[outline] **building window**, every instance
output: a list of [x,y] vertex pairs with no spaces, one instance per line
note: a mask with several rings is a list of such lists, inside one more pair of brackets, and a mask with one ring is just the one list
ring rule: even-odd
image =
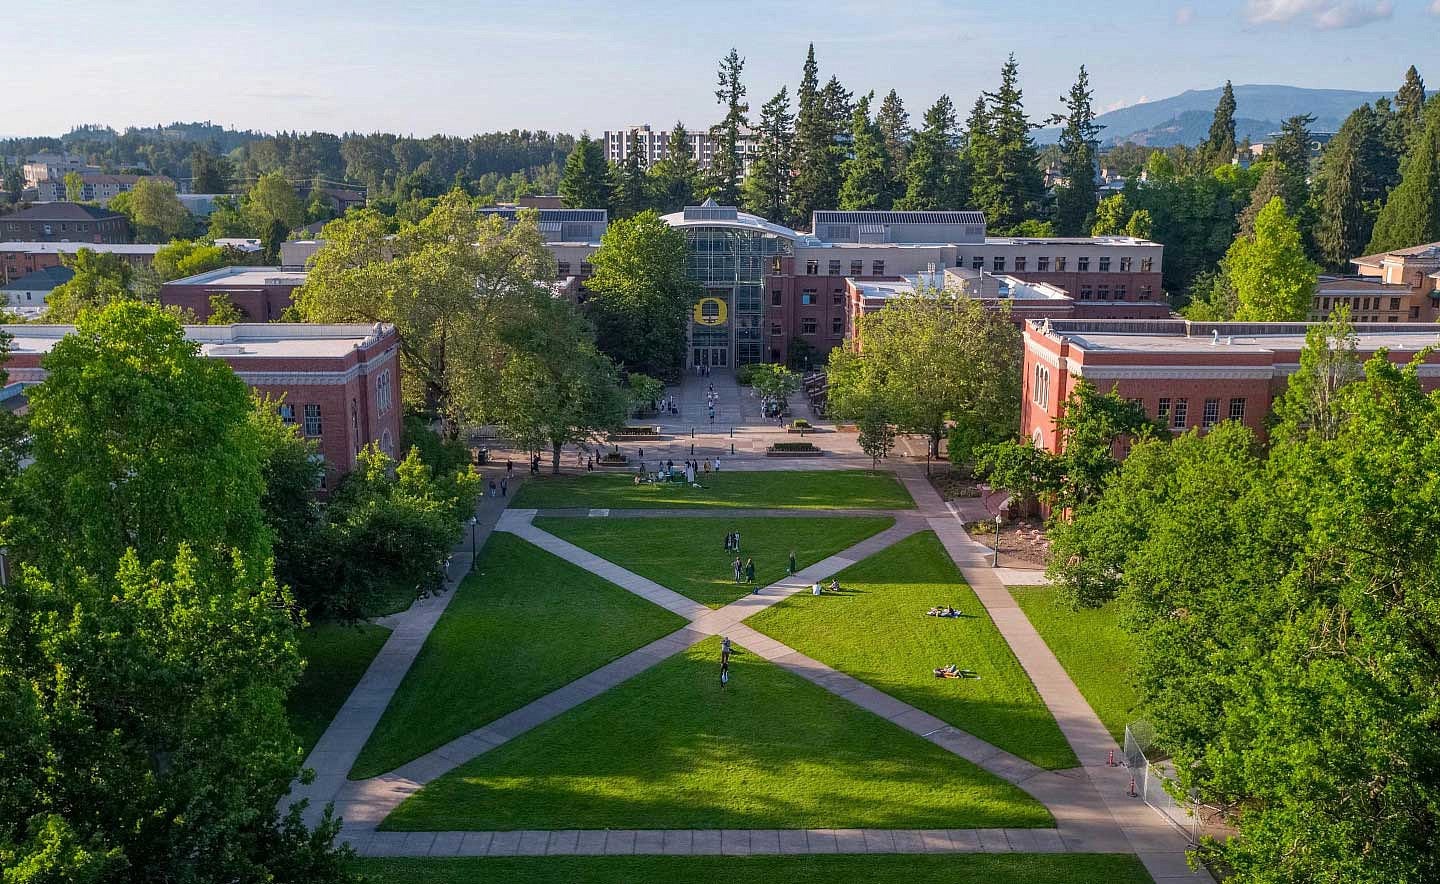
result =
[[[1111,267],[1111,260],[1109,256],[1099,258],[1099,266],[1098,268],[1100,272],[1109,272]],[[1083,261],[1088,259],[1080,259]]]
[[1110,289],[1108,284],[1102,284],[1098,286],[1097,295],[1098,300],[1110,300]]
[[562,261],[557,263],[557,276],[562,278],[570,275],[570,263],[568,262]]
[[1034,368],[1034,372],[1032,388],[1032,402],[1042,408],[1048,408],[1048,394],[1050,378],[1050,373],[1048,368],[1037,364]]
[[1055,260],[1055,268],[1057,272],[1065,272],[1067,268],[1068,258],[1065,256],[1057,256]]
[[837,336],[843,335],[844,327],[844,319],[840,316],[832,317],[832,335]]
[[874,260],[872,263],[872,275],[879,276],[883,276],[885,273],[885,262],[882,260]]
[[1091,300],[1093,297],[1093,290],[1091,285],[1080,285],[1080,300]]
[[1014,270],[1021,273],[1027,269],[1027,259],[1022,256],[1016,256],[1014,263]]
[[1399,310],[1401,307],[1401,299],[1398,297],[1392,297],[1390,300],[1390,310]]
[[778,337],[782,336],[782,325],[779,323],[772,323],[770,327],[770,335],[773,337]]
[[1170,412],[1171,402],[1170,398],[1166,397],[1162,397],[1158,401],[1157,417],[1163,422],[1168,416]]
[[1243,421],[1245,417],[1246,401],[1244,398],[1232,398],[1229,403],[1229,419],[1236,421]]
[[818,275],[819,271],[819,263],[818,259],[809,259],[806,263],[806,275]]
[[1206,399],[1204,404],[1202,418],[1202,426],[1207,428],[1212,427],[1219,421],[1219,411],[1220,399]]
[[801,305],[814,305],[816,298],[816,293],[814,289],[806,289],[802,291],[801,298]]
[[1132,257],[1120,257],[1120,272],[1130,272],[1132,267]]
[[1127,289],[1126,285],[1119,284],[1114,287],[1114,296],[1115,300],[1126,300]]
[[974,270],[983,270],[984,264],[984,260],[983,256],[973,256],[971,263],[971,268]]
[[771,301],[772,306],[782,306],[783,302],[783,292],[780,290],[772,290]]
[[1152,300],[1152,287],[1147,284],[1140,286],[1138,290],[1138,300]]
[[832,259],[828,261],[828,274],[832,276],[838,276],[841,272],[841,261],[838,259]]
[[282,403],[279,407],[278,411],[283,424],[288,425],[294,425],[295,421],[295,410],[293,405]]
[[1050,260],[1048,256],[1041,256],[1037,258],[1037,271],[1042,272],[1048,272]]
[[816,318],[812,317],[804,317],[801,322],[801,333],[805,335],[812,335],[816,333],[818,325]]
[[1141,259],[1140,266],[1141,272],[1147,273],[1152,272],[1153,264],[1153,258],[1146,257]]
[[379,373],[376,384],[376,390],[377,412],[382,415],[388,413],[393,403],[393,389],[391,372],[387,369]]
[[1182,429],[1187,426],[1188,412],[1188,399],[1183,397],[1175,399],[1172,420],[1172,428]]
[[999,273],[1004,272],[1006,261],[1003,256],[995,256],[992,261],[992,272]]
[[580,275],[585,276],[591,275],[593,268],[592,264],[588,262],[582,262],[580,265]]
[[841,290],[834,290],[832,293],[832,305],[838,306],[842,304],[843,296]]
[[1090,268],[1089,269],[1090,260],[1088,256],[1086,257],[1081,257],[1077,258],[1077,268],[1078,272],[1088,272]]
[[304,408],[304,434],[307,436],[321,436],[323,427],[321,413],[321,406],[318,404],[306,404]]

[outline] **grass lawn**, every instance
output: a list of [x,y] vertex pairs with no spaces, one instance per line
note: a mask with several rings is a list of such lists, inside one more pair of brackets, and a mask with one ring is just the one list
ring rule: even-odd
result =
[[492,533],[480,555],[475,573],[467,577],[425,643],[350,773],[357,780],[383,773],[490,722],[624,654],[682,627],[685,620],[570,564],[508,533]]
[[1134,669],[1139,650],[1132,637],[1120,626],[1117,605],[1113,602],[1099,609],[1073,609],[1058,599],[1058,591],[1049,587],[1013,587],[1010,591],[1028,618],[1055,654],[1094,711],[1118,742],[1122,742],[1126,724],[1134,720],[1140,699]]
[[307,666],[287,701],[287,712],[291,725],[308,755],[390,634],[390,629],[370,624],[345,625],[321,622],[302,631],[298,635],[301,654]]
[[522,508],[701,508],[724,507],[804,509],[907,509],[915,507],[908,493],[891,473],[860,470],[810,470],[806,471],[724,471],[699,477],[699,490],[680,483],[635,485],[630,474],[604,474],[533,478],[522,484],[513,505]]
[[785,578],[790,550],[795,550],[798,567],[802,569],[894,525],[891,517],[769,517],[726,519],[709,517],[653,519],[537,518],[534,525],[714,609],[721,607],[745,595],[754,587],[735,584],[731,564],[736,554],[724,550],[724,535],[732,530],[741,532],[741,558],[753,558],[756,566],[756,586],[765,586]]
[[[841,595],[795,595],[752,617],[749,624],[773,638],[1042,767],[1056,769],[1076,766],[1078,761],[1011,650],[932,532],[927,531],[910,537],[840,573]],[[936,679],[932,669],[952,663],[979,673],[979,679]],[[952,605],[967,616],[957,619],[924,617],[931,605]]]
[[517,881],[532,884],[641,884],[646,881],[673,884],[716,884],[720,882],[787,882],[791,884],[835,884],[839,882],[866,882],[870,884],[1038,884],[1153,884],[1136,856],[1107,854],[975,854],[934,855],[810,855],[733,857],[711,856],[667,856],[442,858],[438,859],[394,858],[356,860],[353,866],[369,884],[468,884],[486,881]]
[[1048,810],[1019,789],[932,744],[743,650],[732,658],[730,685],[722,688],[717,680],[719,638],[712,637],[608,692],[438,779],[401,805],[381,825],[387,830],[501,830],[528,829],[1049,827],[1054,824]]

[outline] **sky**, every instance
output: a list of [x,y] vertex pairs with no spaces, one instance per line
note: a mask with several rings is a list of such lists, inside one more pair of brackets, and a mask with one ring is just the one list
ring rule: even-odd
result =
[[[7,108],[0,135],[60,134],[79,122],[124,126],[200,120],[259,130],[387,131],[422,136],[520,128],[591,134],[635,124],[709,126],[720,116],[713,96],[717,62],[733,45],[743,58],[752,114],[784,84],[794,93],[808,43],[814,43],[823,81],[834,73],[855,92],[898,90],[915,122],[941,92],[950,95],[963,118],[981,90],[994,88],[1007,53],[1016,54],[1029,113],[1038,120],[1054,112],[1082,63],[1090,72],[1097,110],[1107,110],[1233,81],[1383,91],[1396,89],[1411,62],[1424,70],[1440,34],[1440,0],[1108,0],[1104,2],[909,0],[895,2],[698,0],[435,2],[431,0],[253,0],[231,4],[137,0],[121,5],[109,0],[15,1],[5,13],[6,32],[15,38],[0,69],[0,98]],[[1431,77],[1440,86],[1440,63]]]

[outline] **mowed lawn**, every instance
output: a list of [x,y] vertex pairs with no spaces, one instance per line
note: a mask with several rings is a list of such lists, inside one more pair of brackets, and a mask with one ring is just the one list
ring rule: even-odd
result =
[[[720,608],[758,588],[786,577],[789,553],[794,550],[800,570],[894,525],[893,518],[883,517],[768,517],[728,519],[711,517],[651,519],[605,518],[536,518],[535,526],[712,608]],[[756,576],[754,585],[736,585],[732,565],[735,554],[724,549],[725,534],[734,531],[740,532],[740,558],[755,560]]]
[[[1074,767],[1078,761],[1011,650],[932,532],[918,533],[840,573],[841,594],[795,595],[750,618],[748,623],[765,634],[974,735],[1047,769]],[[979,679],[936,679],[932,670],[950,664],[977,672]],[[935,605],[952,605],[966,616],[956,619],[931,618],[924,613]]]
[[360,779],[387,772],[530,702],[619,657],[685,625],[683,619],[509,534],[496,532],[486,542],[473,573],[464,581],[429,637],[353,767],[350,777]]
[[1049,827],[1054,822],[1046,808],[1012,785],[930,743],[741,649],[732,658],[730,685],[719,685],[719,638],[713,637],[434,781],[397,808],[381,825],[386,830],[619,829]]
[[713,507],[811,509],[913,509],[913,499],[891,473],[860,470],[727,471],[698,476],[699,489],[680,483],[634,484],[631,473],[531,478],[523,484],[513,505],[520,508],[709,508]]
[[307,755],[320,738],[390,634],[390,629],[370,624],[345,625],[322,622],[301,631],[298,636],[301,655],[306,662],[305,670],[287,700],[287,712],[291,725]]
[[1010,591],[1030,621],[1055,654],[1094,711],[1118,742],[1123,742],[1125,726],[1136,718],[1141,697],[1136,683],[1135,666],[1139,650],[1132,636],[1120,626],[1117,602],[1097,609],[1074,609],[1059,599],[1058,590],[1048,587],[1014,587]]
[[530,884],[718,884],[722,882],[809,884],[841,884],[846,881],[879,884],[1153,884],[1137,857],[1117,854],[970,854],[934,855],[866,854],[727,857],[717,856],[576,856],[465,858],[392,858],[356,860],[353,865],[368,884],[471,884],[490,881],[512,881]]

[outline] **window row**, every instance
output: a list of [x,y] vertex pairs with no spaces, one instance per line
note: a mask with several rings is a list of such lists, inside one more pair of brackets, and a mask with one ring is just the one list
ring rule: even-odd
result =
[[[805,317],[801,319],[800,334],[805,335],[813,335],[817,333],[819,325],[818,319],[811,317]],[[830,331],[831,336],[842,336],[844,332],[844,317],[837,316],[831,318]],[[770,323],[770,337],[783,337],[784,332],[782,323]]]
[[[1052,256],[1035,256],[1032,268],[1030,256],[1013,256],[1013,272],[1025,272],[1032,269],[1037,272],[1069,272],[1069,256]],[[1096,259],[1095,264],[1098,272],[1111,272],[1113,268],[1118,267],[1118,272],[1127,273],[1134,271],[1136,263],[1132,257],[1123,256],[1113,260],[1109,255]],[[993,256],[990,262],[990,271],[996,273],[1007,272],[1007,258],[1003,256]],[[1091,272],[1092,260],[1088,255],[1075,258],[1075,272]],[[1153,272],[1154,262],[1152,258],[1146,257],[1138,260],[1139,272],[1148,273]],[[986,266],[985,256],[971,256],[970,267],[974,270],[984,270]],[[957,258],[956,267],[964,267],[965,261],[964,256]]]
[[[302,433],[308,437],[317,437],[323,435],[323,426],[321,408],[320,404],[304,404]],[[279,414],[284,425],[294,425],[296,421],[296,412],[294,404],[282,403],[279,407]]]
[[[1158,401],[1156,416],[1162,424],[1168,424],[1172,429],[1183,430],[1189,427],[1189,402],[1187,397],[1170,398],[1161,396]],[[1212,427],[1220,421],[1222,399],[1218,398],[1206,398],[1202,407],[1201,426],[1205,428]],[[1246,415],[1246,399],[1242,397],[1229,398],[1228,420],[1243,421]]]
[[[830,259],[827,263],[827,275],[838,276],[842,274],[842,261],[838,259]],[[807,259],[804,275],[820,275],[820,259]],[[864,260],[850,260],[848,276],[863,276]],[[872,260],[871,265],[871,276],[885,276],[885,260]]]

